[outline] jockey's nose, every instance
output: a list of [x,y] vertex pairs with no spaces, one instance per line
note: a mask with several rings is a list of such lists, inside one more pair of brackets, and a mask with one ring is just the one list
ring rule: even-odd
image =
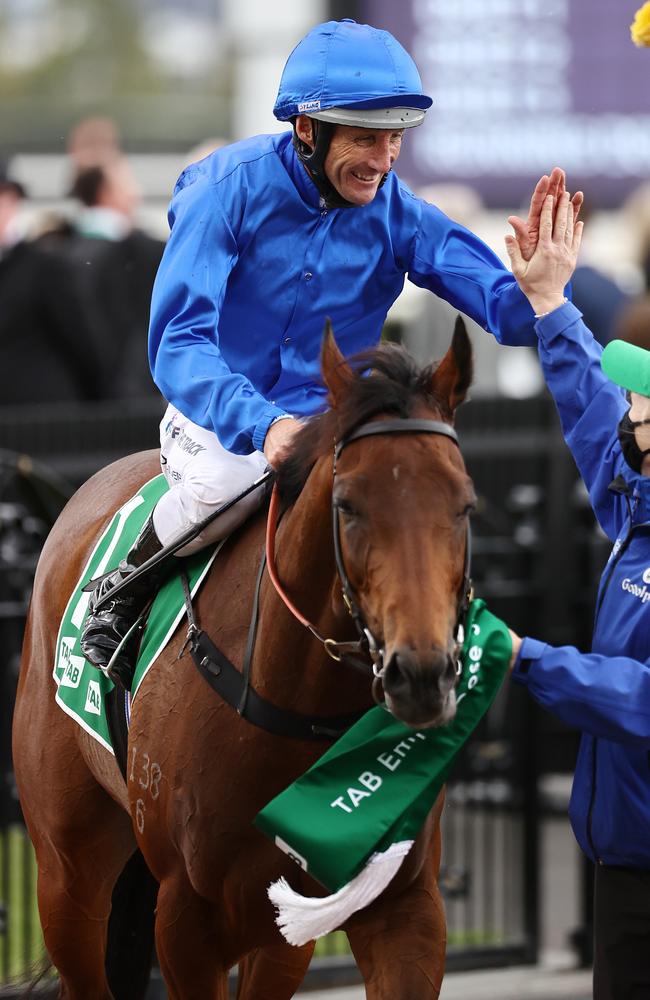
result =
[[370,161],[370,165],[379,173],[384,174],[389,172],[395,157],[390,142],[390,133],[379,138],[372,150]]

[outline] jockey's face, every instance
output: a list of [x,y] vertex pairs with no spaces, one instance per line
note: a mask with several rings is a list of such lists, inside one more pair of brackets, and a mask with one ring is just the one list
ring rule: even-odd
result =
[[[336,125],[324,165],[327,178],[342,197],[353,204],[362,206],[371,202],[375,196],[382,178],[391,168],[399,154],[404,129],[374,129],[341,125]],[[314,143],[313,120],[303,114],[296,119],[296,131],[300,139],[313,148]]]
[[342,197],[353,204],[360,206],[370,203],[374,198],[384,174],[388,173],[400,153],[403,129],[375,129],[338,125],[335,130],[325,162],[325,172],[330,182]]

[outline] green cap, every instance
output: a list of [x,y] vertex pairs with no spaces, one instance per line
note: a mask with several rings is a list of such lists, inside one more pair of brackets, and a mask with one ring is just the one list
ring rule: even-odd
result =
[[601,360],[601,366],[603,371],[612,381],[626,389],[642,395],[650,397],[650,351],[627,342],[620,340],[613,340],[604,348]]

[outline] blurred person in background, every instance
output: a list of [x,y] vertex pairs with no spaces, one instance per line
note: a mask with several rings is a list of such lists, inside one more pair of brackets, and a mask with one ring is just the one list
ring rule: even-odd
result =
[[24,238],[21,222],[21,210],[26,194],[22,185],[9,175],[7,165],[0,162],[0,406],[97,399],[101,393],[101,366],[92,318],[79,291],[69,264],[46,253],[39,245]]
[[118,127],[113,119],[101,116],[89,116],[81,119],[72,127],[67,137],[67,150],[74,173],[106,163],[117,158],[122,155],[121,145]]
[[131,166],[125,155],[112,154],[99,163],[83,166],[74,177],[70,193],[79,207],[71,220],[62,220],[40,239],[42,244],[66,257],[74,267],[89,310],[93,311],[100,336],[102,392],[105,399],[158,395],[150,373],[147,355],[147,336],[152,287],[165,244],[137,227],[135,218],[142,197]]
[[185,165],[191,165],[196,163],[227,144],[227,140],[221,137],[207,137],[196,144],[188,151],[184,159]]
[[626,231],[632,250],[633,261],[637,268],[640,282],[639,292],[646,291],[650,292],[650,181],[646,181],[635,188],[626,199],[622,207],[622,212],[626,227]]
[[[598,342],[603,346],[616,337],[617,326],[622,313],[630,301],[630,297],[613,278],[608,275],[590,259],[588,238],[583,244],[580,263],[576,266],[571,283],[573,304],[582,312],[584,322]],[[582,219],[586,224],[593,218],[594,208],[586,201],[582,208]],[[587,224],[587,236],[590,231]]]
[[638,297],[630,302],[625,308],[619,317],[616,328],[616,338],[643,348],[650,351],[650,293]]
[[535,312],[540,361],[560,416],[563,432],[586,485],[596,517],[614,548],[600,580],[591,654],[569,647],[555,647],[513,634],[513,680],[524,685],[537,701],[582,734],[570,805],[571,822],[578,844],[595,865],[594,941],[594,1000],[639,1000],[650,996],[650,768],[650,630],[648,626],[650,587],[650,351],[615,339],[602,351],[575,306],[564,298],[564,289],[576,263],[582,223],[575,227],[568,196],[563,194],[554,226],[550,199],[545,203],[536,253],[526,262],[516,237],[506,237],[514,274]]
[[[408,190],[393,170],[406,131],[420,124],[432,102],[424,93],[416,64],[391,34],[347,19],[318,25],[292,51],[284,69],[274,109],[275,118],[291,125],[285,133],[257,136],[223,148],[184,170],[175,188],[169,214],[171,233],[155,283],[150,330],[150,358],[154,377],[169,406],[161,424],[161,464],[171,488],[159,502],[124,563],[96,588],[81,641],[87,660],[102,668],[111,660],[112,675],[130,685],[132,650],[121,644],[168,569],[164,566],[139,577],[115,598],[109,595],[139,565],[256,481],[267,467],[281,463],[304,419],[326,406],[326,391],[320,381],[319,355],[325,318],[330,317],[342,352],[348,356],[378,343],[387,311],[401,292],[406,273],[412,282],[442,297],[508,344],[535,343],[532,309],[508,270],[480,239]],[[537,184],[528,220],[515,220],[523,247],[534,249],[544,193],[563,189],[564,175],[558,169]],[[193,551],[231,530],[261,503],[263,491],[258,489],[229,514],[226,527],[220,518],[181,552]]]

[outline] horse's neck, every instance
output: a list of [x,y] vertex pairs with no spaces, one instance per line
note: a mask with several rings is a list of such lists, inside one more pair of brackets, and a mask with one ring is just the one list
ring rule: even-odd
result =
[[[341,589],[335,567],[332,532],[331,497],[332,479],[331,464],[322,460],[312,472],[300,496],[281,521],[276,544],[276,563],[279,577],[287,594],[303,616],[314,625],[322,636],[342,640],[357,638],[354,627],[341,599]],[[347,691],[355,709],[369,692],[368,680],[360,679],[351,668],[342,667],[328,656],[320,642],[290,613],[270,583],[264,590],[261,601],[258,649],[254,669],[259,691],[280,700],[285,707],[304,712],[335,713],[346,709],[343,702]]]

